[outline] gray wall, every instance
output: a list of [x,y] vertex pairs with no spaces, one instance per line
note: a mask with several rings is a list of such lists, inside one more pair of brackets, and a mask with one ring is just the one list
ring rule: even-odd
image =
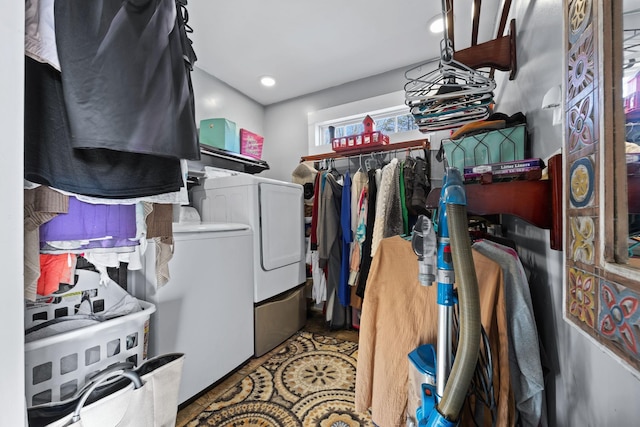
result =
[[212,118],[225,118],[236,123],[238,129],[243,128],[264,136],[264,107],[226,84],[215,77],[198,68],[197,61],[191,76],[194,90],[196,123],[199,127],[200,120]]
[[[550,426],[623,426],[638,425],[640,410],[637,399],[640,394],[640,381],[570,325],[563,320],[563,253],[549,249],[549,233],[516,219],[505,218],[507,234],[517,242],[519,254],[530,276],[530,285],[538,329],[547,357],[549,372],[546,383],[549,422]],[[563,16],[562,1],[548,0],[534,2],[516,1],[512,7],[517,26],[518,73],[514,81],[498,81],[498,105],[500,110],[510,114],[520,110],[526,114],[532,138],[532,154],[537,157],[549,156],[562,146],[563,134],[562,126],[552,126],[552,112],[540,109],[545,92],[554,85],[561,85],[563,80]]]

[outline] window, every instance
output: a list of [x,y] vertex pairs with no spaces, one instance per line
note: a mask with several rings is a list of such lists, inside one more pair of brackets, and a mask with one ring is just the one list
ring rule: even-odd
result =
[[380,131],[389,136],[390,143],[426,138],[418,129],[408,108],[404,103],[406,94],[403,90],[395,92],[328,108],[314,111],[308,113],[308,155],[328,153],[332,151],[329,127],[333,127],[334,137],[342,137],[362,133],[363,129],[362,121],[368,115],[372,117],[375,123],[375,130]]
[[323,123],[318,124],[322,138],[318,141],[316,141],[316,145],[331,145],[331,135],[330,128],[333,127],[334,131],[334,138],[359,134],[364,132],[362,121],[367,114],[371,116],[375,122],[375,130],[379,131],[387,135],[414,130],[419,130],[412,115],[407,112],[407,106],[395,107],[391,112],[379,113],[362,113],[359,118],[347,120],[333,120]]

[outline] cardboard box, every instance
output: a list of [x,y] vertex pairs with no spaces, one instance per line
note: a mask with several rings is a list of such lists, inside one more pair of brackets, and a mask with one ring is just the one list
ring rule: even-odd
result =
[[200,121],[200,144],[229,151],[236,153],[240,153],[240,143],[236,123],[232,121],[222,118],[204,119]]

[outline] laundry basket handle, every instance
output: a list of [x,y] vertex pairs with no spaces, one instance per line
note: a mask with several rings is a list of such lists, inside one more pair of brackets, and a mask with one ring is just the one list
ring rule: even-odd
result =
[[80,420],[80,412],[89,397],[97,387],[108,380],[119,376],[129,378],[132,382],[135,389],[141,388],[143,384],[141,379],[136,372],[128,369],[121,369],[119,370],[105,372],[95,377],[91,385],[82,396],[75,409],[71,419],[67,425],[73,424]]

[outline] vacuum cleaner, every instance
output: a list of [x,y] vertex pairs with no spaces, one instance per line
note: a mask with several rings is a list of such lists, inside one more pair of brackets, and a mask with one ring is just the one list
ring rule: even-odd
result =
[[[411,362],[420,364],[424,382],[420,383],[421,404],[415,412],[415,418],[409,416],[406,424],[431,427],[448,427],[457,425],[477,365],[481,339],[481,324],[478,286],[468,231],[466,194],[461,174],[457,168],[447,168],[445,174],[437,212],[437,223],[433,224],[429,218],[421,215],[413,228],[412,247],[419,260],[419,279],[423,285],[430,286],[437,281],[438,327],[437,344],[435,350],[431,344],[422,345],[409,354]],[[459,311],[459,327],[456,354],[452,356],[453,311],[457,303]],[[454,280],[458,286],[454,290]]]

